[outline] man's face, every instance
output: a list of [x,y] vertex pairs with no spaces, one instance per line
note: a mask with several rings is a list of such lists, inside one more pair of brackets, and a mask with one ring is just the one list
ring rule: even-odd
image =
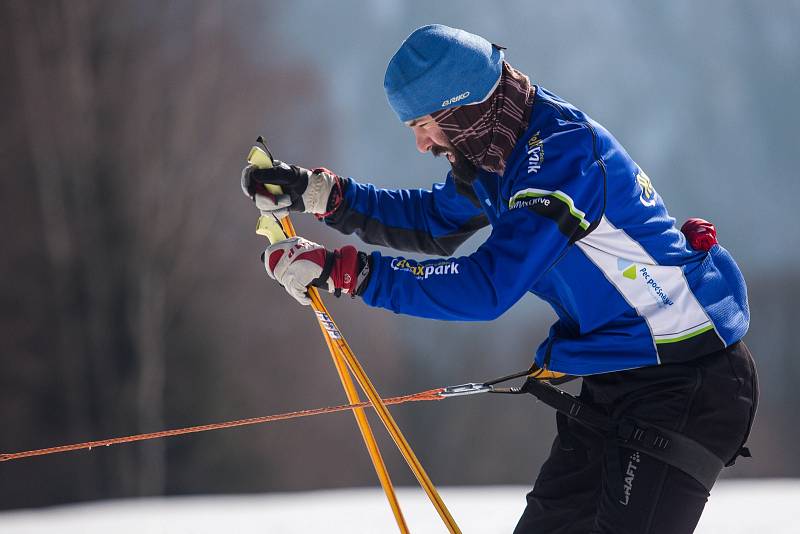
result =
[[422,153],[430,152],[435,156],[446,156],[451,165],[454,175],[462,181],[471,183],[475,176],[476,168],[463,153],[452,144],[444,132],[430,115],[421,117],[405,123],[414,133],[417,149]]
[[407,122],[406,125],[410,127],[415,137],[416,147],[421,153],[425,153],[429,151],[435,156],[445,155],[451,163],[455,163],[457,152],[443,131],[429,114],[427,115]]

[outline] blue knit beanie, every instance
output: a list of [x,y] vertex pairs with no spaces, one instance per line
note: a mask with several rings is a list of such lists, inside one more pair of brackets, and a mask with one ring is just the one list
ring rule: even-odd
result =
[[384,88],[391,107],[403,122],[430,114],[435,111],[457,106],[477,103],[486,99],[497,85],[502,72],[503,51],[481,37],[462,30],[435,24],[418,28],[407,38],[389,62],[384,81]]

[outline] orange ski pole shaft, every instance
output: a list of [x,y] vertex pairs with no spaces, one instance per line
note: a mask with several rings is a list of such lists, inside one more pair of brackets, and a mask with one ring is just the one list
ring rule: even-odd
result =
[[[399,529],[404,534],[408,534],[409,531],[386,467],[363,408],[353,410],[359,430],[374,466],[375,470],[393,513]],[[347,365],[327,335],[322,325],[320,324],[322,332],[348,400],[353,405],[361,402],[357,389],[347,370]],[[316,288],[310,288],[309,294],[314,293],[312,297],[321,301],[317,292]]]
[[[386,496],[398,527],[402,534],[408,534],[409,530],[404,517],[386,466],[363,408],[353,409],[355,419],[381,486]],[[346,363],[338,353],[336,346],[332,344],[331,339],[320,322],[320,327],[347,397],[349,404],[359,404],[360,400],[356,387],[347,371]],[[256,232],[266,237],[273,243],[295,235],[294,229],[288,217],[284,218],[285,224],[279,223],[275,217],[268,215],[262,215],[259,219]],[[261,168],[268,168],[272,166],[272,158],[265,146],[261,147],[257,145],[251,149],[247,159],[248,162]],[[309,292],[316,301],[322,303],[316,288],[310,288]],[[281,194],[280,188],[276,186],[268,186],[272,193]],[[264,145],[260,136],[258,142]]]
[[[460,534],[460,530],[432,482],[394,419],[361,365],[328,312],[316,288],[311,287],[309,293],[313,308],[325,336],[329,343],[335,346],[339,354],[343,358],[356,380],[367,397],[421,486],[450,532],[454,534]],[[296,235],[291,220],[287,217],[281,221],[282,231],[288,236]]]
[[311,295],[312,305],[317,313],[318,320],[323,326],[328,336],[333,338],[331,342],[335,345],[367,397],[421,486],[428,496],[440,517],[452,534],[460,534],[460,530],[429,477],[394,419],[383,402],[369,378],[338,329],[325,308],[318,294]]

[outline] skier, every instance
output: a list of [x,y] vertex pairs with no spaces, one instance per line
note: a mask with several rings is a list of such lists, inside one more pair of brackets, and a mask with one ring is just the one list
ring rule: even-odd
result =
[[[757,404],[757,382],[753,361],[742,339],[750,323],[745,282],[731,255],[717,243],[713,225],[693,218],[679,231],[650,179],[606,129],[571,104],[538,85],[504,60],[504,49],[476,35],[442,25],[428,25],[413,31],[390,60],[383,82],[390,106],[413,133],[418,151],[448,158],[452,170],[429,190],[386,190],[339,176],[324,168],[312,170],[275,161],[274,169],[244,168],[241,187],[261,211],[282,215],[288,210],[312,213],[339,232],[358,235],[365,243],[445,257],[422,261],[359,251],[351,245],[332,251],[299,237],[272,244],[263,255],[266,271],[302,304],[310,303],[305,290],[311,285],[360,298],[368,305],[411,315],[443,320],[493,320],[530,291],[550,304],[559,318],[535,354],[535,365],[550,372],[582,377],[580,400],[617,422],[613,433],[558,414],[558,435],[534,485],[514,533],[591,533],[680,534],[694,531],[718,472],[708,464],[731,464],[744,449]],[[457,257],[451,255],[474,231],[491,224],[492,234],[473,254]],[[281,185],[284,195],[269,195],[263,184]]]

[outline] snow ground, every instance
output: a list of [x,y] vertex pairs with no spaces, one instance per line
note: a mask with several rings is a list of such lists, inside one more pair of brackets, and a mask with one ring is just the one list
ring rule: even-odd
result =
[[[380,489],[347,489],[326,491],[233,496],[176,497],[102,502],[34,510],[23,510],[0,513],[0,531],[4,534],[164,534],[249,533],[286,534],[314,532],[362,534],[398,532]],[[795,507],[800,505],[800,479],[722,480],[716,487],[697,530],[696,534],[800,534],[800,518]],[[495,487],[464,487],[440,489],[443,498],[464,533],[510,533],[522,509],[527,488],[511,486]],[[441,533],[446,531],[423,492],[414,488],[399,488],[398,494],[411,532],[415,534]]]

